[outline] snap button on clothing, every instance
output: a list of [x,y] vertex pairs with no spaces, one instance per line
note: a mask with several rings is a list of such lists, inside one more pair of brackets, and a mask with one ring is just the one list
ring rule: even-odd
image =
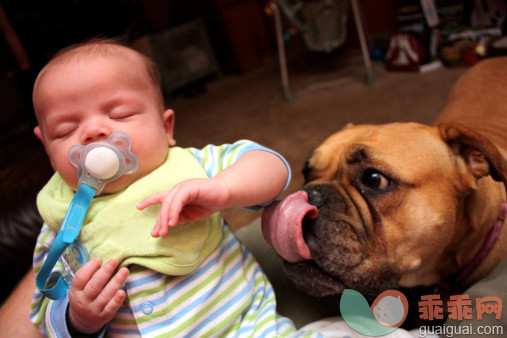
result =
[[150,302],[146,302],[141,305],[141,309],[144,314],[149,314],[153,312],[153,306]]

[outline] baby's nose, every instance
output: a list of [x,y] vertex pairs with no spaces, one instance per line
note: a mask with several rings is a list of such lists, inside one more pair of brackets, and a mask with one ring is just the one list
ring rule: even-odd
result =
[[89,126],[85,131],[82,136],[81,143],[83,145],[87,145],[91,143],[102,141],[106,140],[112,132],[107,128],[99,126]]

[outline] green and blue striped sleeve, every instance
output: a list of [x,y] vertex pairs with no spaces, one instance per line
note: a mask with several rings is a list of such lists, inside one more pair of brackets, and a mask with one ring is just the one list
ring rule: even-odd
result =
[[285,165],[288,171],[288,178],[284,188],[277,197],[262,204],[245,208],[245,209],[255,211],[267,205],[268,205],[287,189],[291,178],[291,170],[289,164],[282,155],[272,150],[257,143],[247,140],[241,140],[231,144],[225,144],[220,146],[210,145],[205,146],[203,149],[187,148],[186,150],[190,152],[194,157],[203,167],[208,177],[212,177],[214,176],[234,163],[243,155],[248,151],[259,150],[268,152],[278,156]]

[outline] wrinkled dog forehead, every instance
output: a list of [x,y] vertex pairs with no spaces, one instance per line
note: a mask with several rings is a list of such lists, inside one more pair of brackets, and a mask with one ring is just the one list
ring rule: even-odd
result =
[[452,163],[445,160],[450,158],[451,152],[441,138],[436,128],[414,123],[394,123],[383,125],[367,125],[349,126],[331,136],[320,145],[312,154],[305,165],[308,176],[322,178],[329,178],[340,170],[349,165],[360,164],[377,166],[381,169],[389,169],[396,172],[406,172],[408,176],[413,177],[418,175],[417,171],[421,168],[428,170],[444,169],[441,166],[446,166],[447,171]]

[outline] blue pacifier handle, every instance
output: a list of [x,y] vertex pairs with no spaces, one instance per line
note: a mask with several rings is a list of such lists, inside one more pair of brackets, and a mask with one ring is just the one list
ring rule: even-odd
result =
[[60,229],[56,237],[53,245],[43,265],[36,278],[36,284],[41,293],[54,300],[62,298],[66,293],[68,286],[62,277],[60,276],[55,286],[46,289],[45,285],[53,268],[56,264],[58,260],[68,246],[76,239],[79,234],[80,229],[90,203],[96,192],[96,190],[86,184],[82,184],[78,189],[70,204]]
[[[61,275],[53,287],[46,289],[46,282],[50,278],[53,268],[69,245],[78,237],[82,224],[89,206],[94,196],[100,194],[105,184],[116,179],[125,174],[130,174],[138,168],[138,159],[131,151],[131,141],[127,134],[120,132],[114,132],[103,142],[96,142],[86,146],[76,145],[70,148],[68,156],[70,161],[77,168],[78,188],[69,206],[59,231],[43,265],[36,277],[36,285],[42,294],[54,300],[62,298],[69,287]],[[91,161],[87,162],[92,157]]]

